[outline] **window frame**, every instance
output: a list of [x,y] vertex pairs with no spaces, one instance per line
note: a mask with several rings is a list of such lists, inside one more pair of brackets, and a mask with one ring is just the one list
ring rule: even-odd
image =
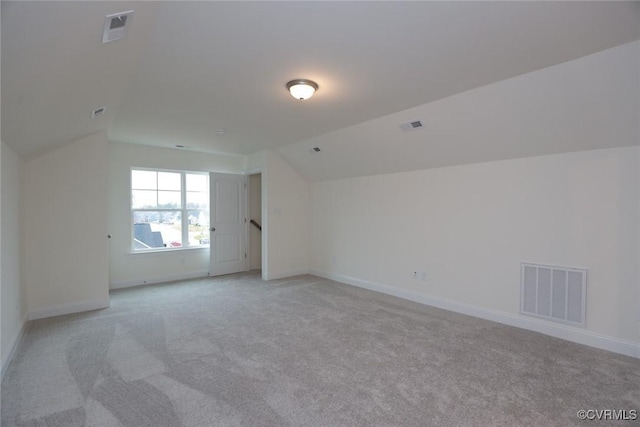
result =
[[[210,178],[210,172],[174,169],[142,167],[131,167],[129,173],[129,198],[130,220],[130,253],[134,254],[194,250],[210,250],[210,244],[191,246],[189,243],[189,212],[198,208],[189,208],[187,205],[187,175],[201,175],[206,176],[208,189],[207,196],[210,197],[209,176]],[[160,173],[164,172],[180,174],[180,208],[134,208],[133,203],[133,175],[134,171],[144,171]],[[175,247],[169,246],[140,249],[136,249],[135,238],[135,212],[176,212],[180,213],[181,221],[181,246]],[[210,199],[208,198],[208,207],[210,211]],[[156,188],[156,192],[164,190]]]

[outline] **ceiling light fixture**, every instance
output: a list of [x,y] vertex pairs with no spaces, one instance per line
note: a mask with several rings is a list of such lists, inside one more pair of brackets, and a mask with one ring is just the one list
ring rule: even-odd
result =
[[286,86],[290,92],[293,97],[301,101],[305,100],[311,97],[315,92],[318,88],[317,83],[307,79],[296,79],[288,82]]

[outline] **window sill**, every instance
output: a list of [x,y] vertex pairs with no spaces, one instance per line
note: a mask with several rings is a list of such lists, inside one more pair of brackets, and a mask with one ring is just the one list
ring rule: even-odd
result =
[[202,251],[211,249],[209,246],[203,246],[201,247],[188,247],[184,248],[180,247],[175,248],[155,249],[143,250],[139,250],[135,251],[131,250],[126,255],[131,255],[158,254],[162,254],[182,252],[195,251]]

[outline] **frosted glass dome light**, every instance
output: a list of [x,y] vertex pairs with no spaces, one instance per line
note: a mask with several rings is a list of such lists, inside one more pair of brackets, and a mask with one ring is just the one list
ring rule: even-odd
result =
[[288,89],[293,97],[301,101],[305,100],[311,97],[319,87],[315,82],[305,79],[297,79],[291,81],[286,84],[287,89]]

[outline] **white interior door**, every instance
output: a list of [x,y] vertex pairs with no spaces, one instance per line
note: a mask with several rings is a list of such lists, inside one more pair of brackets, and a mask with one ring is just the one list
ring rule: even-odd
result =
[[245,217],[245,177],[240,175],[217,173],[210,173],[210,216],[210,276],[214,276],[246,271],[245,230],[246,232]]

